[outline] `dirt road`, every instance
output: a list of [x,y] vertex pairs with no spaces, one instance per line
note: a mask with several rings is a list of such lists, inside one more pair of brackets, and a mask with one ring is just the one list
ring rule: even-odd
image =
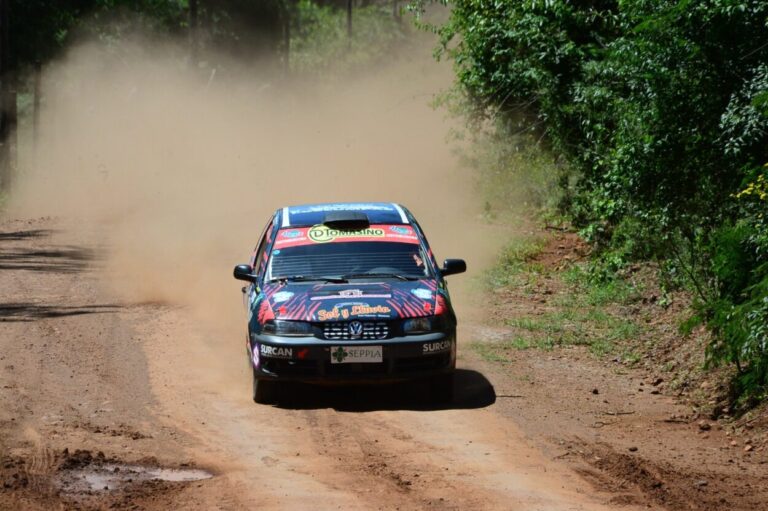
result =
[[[4,222],[0,231],[0,320],[0,442],[3,464],[0,473],[0,508],[49,509],[53,508],[246,509],[464,509],[587,510],[610,509],[608,494],[601,494],[567,468],[540,453],[511,421],[496,412],[494,387],[481,368],[460,360],[458,399],[452,406],[437,410],[413,387],[322,389],[296,387],[295,399],[276,407],[258,406],[249,401],[249,379],[241,336],[231,335],[240,325],[216,329],[186,308],[160,304],[125,304],[110,295],[102,281],[99,246],[88,233],[72,234],[50,219]],[[146,468],[181,469],[166,476],[199,480],[178,482],[149,478]],[[213,475],[187,471],[195,467]]]

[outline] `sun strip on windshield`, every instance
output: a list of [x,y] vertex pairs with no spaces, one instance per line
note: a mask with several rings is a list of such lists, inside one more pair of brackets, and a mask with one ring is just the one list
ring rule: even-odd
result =
[[362,229],[340,229],[321,224],[305,228],[291,228],[279,230],[274,247],[279,249],[296,246],[310,245],[339,242],[361,241],[388,242],[397,242],[409,244],[419,244],[419,239],[412,226],[400,225],[371,225]]

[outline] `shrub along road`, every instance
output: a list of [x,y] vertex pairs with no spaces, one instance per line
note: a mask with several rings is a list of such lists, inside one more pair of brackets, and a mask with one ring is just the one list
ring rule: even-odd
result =
[[[530,350],[494,357],[467,348],[470,339],[494,346],[510,332],[503,327],[484,324],[464,326],[456,402],[447,407],[432,407],[422,389],[407,386],[329,389],[296,386],[291,399],[274,407],[253,405],[242,339],[231,335],[231,328],[217,330],[184,307],[154,303],[129,304],[118,301],[104,284],[100,248],[90,233],[61,232],[52,219],[30,221],[6,221],[0,225],[0,320],[0,508],[39,509],[65,508],[216,509],[425,509],[471,509],[580,510],[662,508],[756,509],[765,497],[764,453],[745,456],[742,447],[721,449],[724,433],[713,427],[706,442],[692,424],[662,421],[682,411],[672,398],[637,392],[640,381],[634,372],[618,374],[588,356]],[[522,296],[510,314],[523,314],[542,305]]]

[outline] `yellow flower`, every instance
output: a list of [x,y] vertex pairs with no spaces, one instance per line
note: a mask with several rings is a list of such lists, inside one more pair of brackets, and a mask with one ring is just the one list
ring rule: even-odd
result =
[[[731,195],[733,197],[739,199],[743,197],[755,195],[760,200],[766,200],[768,197],[768,182],[764,173],[757,176],[755,181],[748,184],[745,189]],[[763,166],[768,168],[768,162]]]

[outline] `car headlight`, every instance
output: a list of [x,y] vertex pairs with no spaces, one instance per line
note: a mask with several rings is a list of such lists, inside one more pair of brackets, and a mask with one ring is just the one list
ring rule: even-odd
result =
[[429,317],[410,318],[403,323],[403,330],[405,335],[414,334],[421,334],[444,330],[444,322],[442,316],[431,316]]
[[295,336],[300,337],[313,336],[313,331],[312,326],[309,322],[281,320],[270,320],[265,323],[263,328],[262,333],[271,335],[286,336]]

